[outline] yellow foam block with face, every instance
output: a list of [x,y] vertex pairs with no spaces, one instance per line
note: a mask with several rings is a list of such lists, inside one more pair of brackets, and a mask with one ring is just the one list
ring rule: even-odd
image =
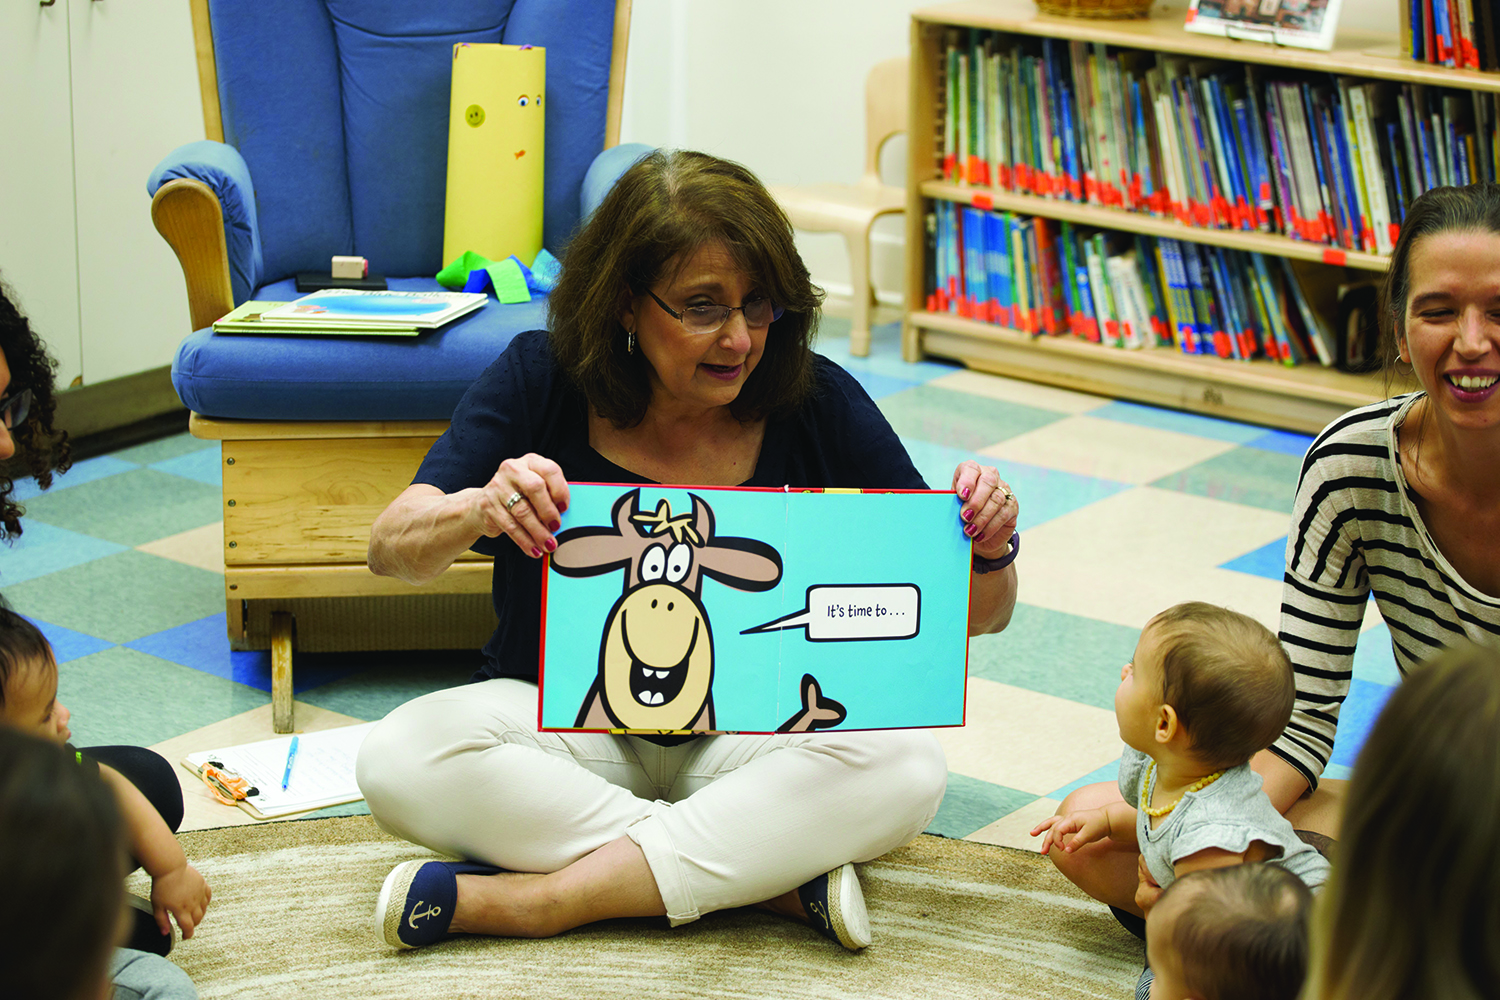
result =
[[456,44],[453,51],[443,261],[451,261],[465,251],[474,251],[495,261],[514,254],[529,266],[542,246],[545,50],[539,47],[492,44]]

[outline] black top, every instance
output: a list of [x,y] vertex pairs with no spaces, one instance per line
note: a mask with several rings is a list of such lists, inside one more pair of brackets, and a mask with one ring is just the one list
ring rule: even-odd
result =
[[[501,356],[473,383],[456,408],[450,429],[433,445],[413,480],[449,493],[486,484],[504,459],[534,452],[557,462],[568,482],[655,483],[605,459],[589,445],[586,400],[555,365],[545,330],[518,334]],[[740,486],[791,487],[927,489],[893,429],[858,382],[834,362],[815,354],[816,388],[800,412],[788,419],[768,421],[754,474]],[[487,662],[473,678],[514,677],[535,681],[538,677],[542,561],[525,555],[507,536],[479,538],[473,550],[495,556],[493,599],[500,625],[484,650]]]

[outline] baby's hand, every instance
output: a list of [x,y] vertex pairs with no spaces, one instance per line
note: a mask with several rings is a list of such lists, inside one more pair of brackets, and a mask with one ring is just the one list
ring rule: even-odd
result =
[[211,899],[211,891],[205,879],[188,863],[177,869],[152,878],[151,899],[158,925],[164,935],[171,935],[171,923],[168,914],[175,918],[184,938],[192,938],[195,928],[201,921]]
[[[1103,809],[1092,809],[1072,812],[1066,815],[1055,815],[1044,820],[1031,831],[1031,836],[1046,835],[1038,852],[1046,854],[1054,844],[1069,853],[1089,843],[1103,839],[1109,835],[1110,827],[1107,815]],[[1074,834],[1070,841],[1066,838],[1068,834]]]

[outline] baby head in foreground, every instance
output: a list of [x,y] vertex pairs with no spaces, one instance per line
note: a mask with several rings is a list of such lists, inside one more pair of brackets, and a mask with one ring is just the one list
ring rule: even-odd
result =
[[1163,893],[1147,917],[1147,958],[1155,977],[1151,987],[1150,1000],[1296,1000],[1309,964],[1307,922],[1312,896],[1300,879],[1282,867],[1266,864],[1243,864],[1191,873],[1175,881]]
[[1176,605],[1155,616],[1143,630],[1132,662],[1125,666],[1114,704],[1121,737],[1127,745],[1157,760],[1186,757],[1205,772],[1241,765],[1280,737],[1290,717],[1296,693],[1292,667],[1277,637],[1253,618],[1201,601]]

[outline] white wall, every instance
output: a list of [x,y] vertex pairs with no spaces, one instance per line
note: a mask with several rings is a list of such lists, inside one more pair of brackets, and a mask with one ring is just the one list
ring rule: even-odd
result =
[[[788,184],[854,180],[863,164],[863,82],[874,63],[909,51],[910,13],[933,3],[893,0],[634,0],[621,140],[703,150],[744,163],[769,184]],[[815,280],[835,296],[848,294],[848,267],[841,236],[799,233],[799,245]],[[875,237],[874,279],[883,300],[894,302],[901,285],[901,223],[898,217],[880,221]],[[1341,24],[1395,32],[1400,0],[1342,0]],[[904,184],[905,147],[898,139],[887,145],[881,170],[888,183]]]

